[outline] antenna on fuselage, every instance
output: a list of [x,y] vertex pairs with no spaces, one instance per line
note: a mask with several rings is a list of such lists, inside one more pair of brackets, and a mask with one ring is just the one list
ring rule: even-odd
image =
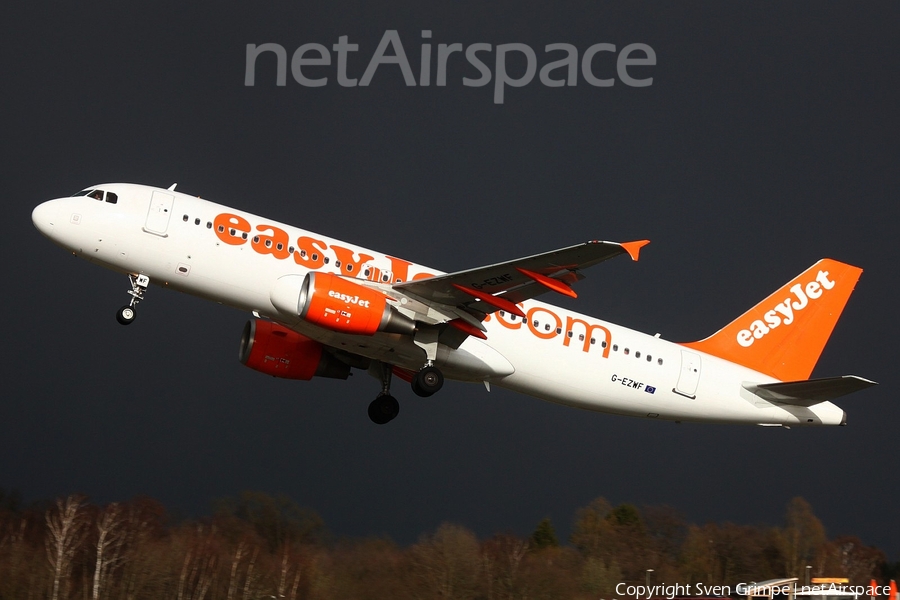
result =
[[169,191],[174,191],[176,187],[177,183],[173,183],[169,188],[166,189]]

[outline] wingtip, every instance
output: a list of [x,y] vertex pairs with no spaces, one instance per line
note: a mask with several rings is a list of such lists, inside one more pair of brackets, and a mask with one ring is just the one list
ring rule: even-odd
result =
[[629,254],[633,261],[638,261],[639,257],[640,249],[650,243],[650,240],[639,240],[630,242],[620,243],[619,245]]

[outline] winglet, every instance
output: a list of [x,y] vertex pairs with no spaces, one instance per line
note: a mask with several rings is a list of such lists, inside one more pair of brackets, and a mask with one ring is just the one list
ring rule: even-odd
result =
[[636,241],[621,243],[619,244],[631,257],[633,261],[638,261],[640,249],[650,243],[650,240],[640,240]]

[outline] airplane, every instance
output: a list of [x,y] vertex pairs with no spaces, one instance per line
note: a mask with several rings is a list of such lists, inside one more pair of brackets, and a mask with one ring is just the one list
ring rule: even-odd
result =
[[132,324],[151,283],[228,305],[253,314],[243,329],[238,356],[245,366],[275,377],[303,380],[319,377],[346,379],[354,368],[364,370],[380,381],[381,391],[367,408],[371,421],[383,426],[399,415],[399,402],[390,394],[393,376],[408,382],[416,395],[427,398],[442,389],[444,378],[505,388],[558,404],[606,413],[679,422],[740,423],[780,427],[846,425],[846,413],[831,400],[876,384],[858,376],[808,378],[863,270],[831,259],[821,259],[709,338],[679,344],[533,299],[549,291],[576,298],[574,287],[586,268],[623,254],[636,261],[647,240],[626,242],[590,241],[561,249],[450,274],[176,191],[137,184],[114,183],[91,186],[71,196],[43,202],[33,210],[33,223],[44,236],[79,257],[128,276],[130,300],[115,315],[121,325]]

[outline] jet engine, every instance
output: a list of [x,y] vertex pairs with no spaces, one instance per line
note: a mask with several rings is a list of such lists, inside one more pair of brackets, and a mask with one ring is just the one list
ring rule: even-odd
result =
[[355,283],[347,279],[329,273],[311,272],[306,275],[300,290],[297,305],[297,314],[305,320],[318,326],[343,333],[362,335],[373,335],[378,332],[401,333],[411,335],[415,333],[415,325],[413,321],[399,312],[387,302],[387,297],[378,291]]
[[272,376],[289,379],[308,380],[315,376],[343,379],[347,379],[350,373],[350,367],[330,354],[323,351],[323,345],[296,332],[269,321],[253,319],[247,322],[243,331],[239,353],[241,363],[253,369]]

